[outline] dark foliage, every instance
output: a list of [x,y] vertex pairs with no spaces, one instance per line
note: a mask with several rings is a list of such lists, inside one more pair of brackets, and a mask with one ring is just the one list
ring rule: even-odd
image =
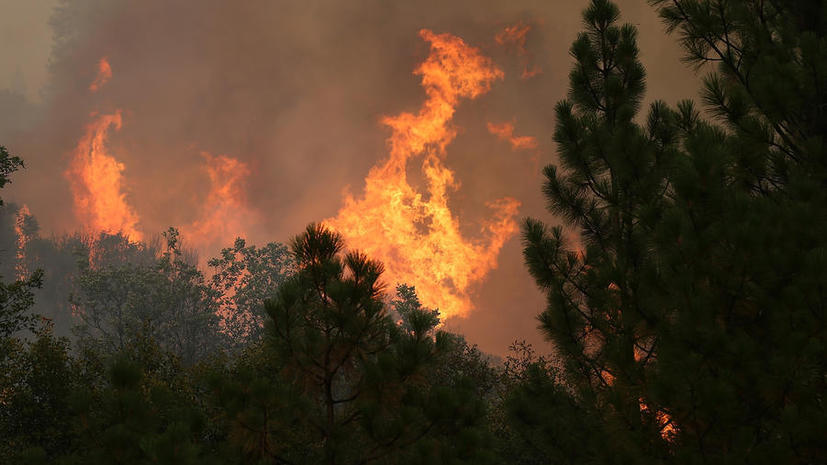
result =
[[[586,30],[571,47],[577,63],[571,75],[571,100],[558,103],[555,138],[560,150],[560,166],[548,166],[544,191],[551,211],[563,218],[573,235],[530,219],[524,227],[525,255],[530,271],[548,297],[548,308],[540,317],[541,328],[554,343],[565,366],[562,381],[542,374],[530,377],[513,400],[513,413],[533,435],[542,435],[568,459],[608,463],[680,462],[819,463],[826,457],[820,437],[827,423],[823,402],[825,387],[825,305],[821,295],[825,276],[827,229],[825,210],[824,94],[820,90],[827,49],[822,27],[825,6],[773,2],[655,1],[671,29],[680,31],[688,59],[697,64],[717,61],[719,69],[705,80],[705,104],[725,125],[704,121],[689,101],[673,109],[655,102],[643,126],[635,120],[644,85],[632,26],[617,26],[618,10],[611,2],[594,0],[584,14]],[[545,404],[568,419],[533,415],[527,406]],[[586,438],[586,447],[569,442],[572,436]],[[806,11],[820,15],[814,19],[801,16]]]

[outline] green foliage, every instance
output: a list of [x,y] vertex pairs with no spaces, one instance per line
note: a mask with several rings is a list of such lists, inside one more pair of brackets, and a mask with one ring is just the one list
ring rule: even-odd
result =
[[414,333],[426,333],[435,327],[439,322],[439,311],[436,309],[430,310],[422,306],[416,294],[415,287],[403,284],[399,284],[396,290],[396,298],[391,300],[390,304],[393,311],[405,330]]
[[[160,349],[156,341],[140,334],[118,353],[105,356],[83,383],[88,387],[72,395],[73,421],[78,437],[73,450],[59,459],[67,463],[176,464],[204,463],[207,453],[204,449],[203,435],[207,424],[201,403],[197,399],[197,385],[175,356]],[[96,354],[87,352],[86,359],[94,359]]]
[[563,382],[540,364],[530,364],[522,374],[520,381],[509,394],[505,407],[513,430],[512,435],[521,440],[519,449],[513,451],[511,456],[516,458],[513,463],[554,463],[575,464],[601,462],[611,462],[616,450],[599,446],[609,440],[605,426],[598,421],[600,414],[589,410],[589,405],[578,401],[566,388]]
[[[54,325],[54,335],[61,337],[72,337],[71,330],[75,323],[69,299],[73,291],[75,279],[79,271],[78,261],[89,262],[81,258],[89,254],[89,245],[93,241],[81,234],[76,234],[47,238],[40,236],[37,221],[13,203],[8,203],[0,209],[0,251],[6,253],[0,253],[0,276],[32,276],[31,270],[42,270],[42,286],[32,289],[33,304],[28,312],[49,319]],[[19,237],[16,228],[22,233]]]
[[[312,441],[313,433],[300,414],[313,408],[297,387],[284,382],[279,375],[280,368],[266,352],[261,343],[250,345],[226,366],[214,367],[207,372],[206,380],[211,392],[210,402],[213,422],[216,426],[215,439],[219,443],[218,452],[224,463],[250,463],[254,464],[287,463],[286,452],[291,444],[295,447],[289,453],[290,463],[309,463],[318,453],[318,442]],[[304,449],[295,446],[304,443]]]
[[223,329],[237,348],[250,344],[255,344],[261,339],[264,322],[264,301],[274,296],[280,286],[292,271],[293,263],[286,246],[272,242],[261,248],[247,244],[243,239],[238,238],[232,247],[222,249],[219,257],[211,259],[208,263],[215,271],[210,282],[211,286],[222,294],[221,301],[224,316]]
[[[5,344],[6,340],[14,334],[24,329],[35,330],[38,317],[28,312],[34,304],[34,294],[33,290],[42,287],[42,270],[38,270],[26,278],[19,279],[9,284],[0,279],[0,343]],[[9,176],[23,166],[23,162],[19,157],[11,155],[4,146],[0,145],[0,189],[10,182]],[[0,357],[5,358],[7,349],[4,347],[0,349]],[[4,205],[0,198],[0,206]]]
[[[548,297],[549,309],[540,316],[541,327],[563,358],[566,389],[548,387],[555,384],[533,375],[525,392],[537,394],[548,391],[550,406],[568,406],[567,392],[584,402],[583,411],[599,416],[586,422],[607,423],[616,431],[612,452],[623,461],[648,455],[662,459],[665,453],[658,435],[658,425],[638,412],[642,369],[635,354],[652,349],[652,327],[650,303],[643,299],[643,277],[653,269],[647,229],[663,207],[667,175],[673,162],[675,130],[670,127],[671,113],[660,103],[653,104],[646,129],[633,121],[644,91],[644,73],[637,57],[636,32],[631,25],[617,26],[618,9],[608,1],[593,1],[584,13],[585,33],[580,34],[571,49],[577,62],[571,74],[571,101],[563,101],[556,106],[558,123],[554,134],[564,172],[552,165],[545,169],[547,180],[544,190],[551,209],[581,233],[582,245],[572,244],[560,226],[550,230],[535,220],[527,220],[524,231],[525,256],[529,269]],[[562,428],[549,440],[562,446],[575,444],[561,437],[571,433]],[[583,456],[580,446],[554,454],[574,458]],[[584,448],[591,451],[603,441],[602,435],[584,435],[595,441]],[[578,413],[570,411],[566,418],[577,418]],[[628,390],[621,395],[615,395],[618,389]]]
[[[161,257],[136,263],[128,257],[140,257],[140,245],[131,244],[123,236],[115,236],[115,242],[105,235],[93,246],[92,263],[83,267],[76,284],[79,291],[72,301],[80,322],[75,331],[86,344],[96,346],[108,353],[115,353],[122,350],[141,334],[154,339],[164,348],[180,357],[183,363],[189,365],[225,347],[224,336],[219,330],[219,293],[208,285],[197,266],[186,261],[180,249],[177,230],[171,229],[165,234],[167,246]],[[127,257],[112,260],[113,253],[117,257]]]
[[214,377],[215,394],[227,416],[228,436],[246,463],[452,463],[484,460],[483,429],[480,424],[486,412],[467,376],[455,370],[447,380],[434,379],[440,360],[459,347],[457,340],[435,329],[438,322],[435,311],[421,307],[412,288],[400,287],[394,304],[399,320],[397,324],[383,298],[382,265],[357,252],[344,253],[342,237],[318,225],[311,225],[290,244],[296,263],[296,273],[281,285],[275,298],[264,303],[269,316],[263,345],[251,347],[228,375]]
[[48,324],[38,329],[36,339],[30,342],[9,338],[0,339],[4,353],[0,360],[0,445],[0,463],[14,463],[30,456],[34,459],[40,456],[53,455],[68,450],[73,440],[71,425],[69,398],[73,390],[76,376],[70,355],[68,341],[54,337]]
[[[716,65],[717,71],[708,75],[704,87],[704,100],[709,110],[720,118],[738,138],[734,152],[738,157],[740,176],[748,176],[757,188],[779,187],[793,178],[813,176],[824,178],[826,124],[824,111],[827,95],[823,87],[824,76],[827,71],[827,7],[822,1],[800,0],[785,2],[722,1],[718,0],[649,0],[656,7],[670,31],[677,32],[686,54],[686,61],[699,67],[709,64]],[[806,166],[816,172],[799,171],[796,167]]]
[[[655,102],[644,126],[633,119],[644,88],[631,26],[616,27],[617,9],[610,2],[594,0],[584,14],[586,29],[571,48],[577,63],[571,75],[571,101],[558,103],[556,136],[562,169],[549,165],[544,189],[551,211],[563,217],[576,237],[529,219],[524,231],[526,265],[548,297],[548,309],[540,315],[541,328],[554,344],[564,364],[563,379],[532,376],[516,393],[510,407],[520,427],[562,448],[556,459],[630,463],[667,462],[813,463],[823,461],[826,452],[817,437],[827,424],[822,398],[825,386],[825,311],[820,289],[825,280],[827,217],[824,207],[824,95],[814,85],[825,63],[823,30],[808,27],[823,20],[824,6],[817,7],[821,20],[799,16],[807,1],[790,7],[776,2],[657,1],[670,27],[681,31],[690,61],[719,61],[720,71],[707,78],[705,102],[726,124],[725,128],[703,121],[690,102],[681,102],[675,110]],[[564,421],[532,413],[531,404],[559,411]],[[588,438],[587,457],[569,438]],[[766,80],[786,83],[771,88]]]
[[[2,189],[6,184],[11,182],[10,177],[11,174],[19,169],[24,167],[24,164],[21,158],[11,155],[5,146],[0,145],[0,189]],[[0,199],[0,206],[4,205],[2,199]]]
[[34,304],[34,289],[42,287],[42,270],[38,270],[24,280],[18,280],[9,284],[0,281],[0,339],[6,339],[22,330],[34,330],[40,318],[29,311]]

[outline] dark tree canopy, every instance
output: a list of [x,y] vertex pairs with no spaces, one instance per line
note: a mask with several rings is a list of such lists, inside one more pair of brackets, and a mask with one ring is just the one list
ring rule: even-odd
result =
[[435,312],[421,307],[410,287],[401,286],[394,309],[399,322],[395,321],[383,296],[382,265],[357,252],[345,252],[342,236],[314,223],[290,243],[297,270],[265,305],[268,316],[264,344],[251,355],[250,361],[238,366],[238,377],[218,381],[217,391],[226,404],[232,425],[247,460],[286,463],[364,464],[393,462],[405,457],[415,463],[477,463],[485,458],[480,442],[484,409],[473,394],[473,385],[459,372],[438,380],[430,376],[443,360],[458,349],[457,340],[436,329],[438,319]]
[[[724,125],[704,120],[688,100],[673,109],[656,101],[642,126],[635,116],[643,91],[643,75],[637,56],[634,27],[617,25],[619,11],[610,1],[593,0],[583,15],[586,31],[574,42],[570,100],[558,103],[555,135],[561,162],[546,169],[545,193],[551,211],[563,218],[568,231],[528,219],[524,229],[525,255],[530,271],[548,298],[548,308],[540,317],[541,327],[566,365],[561,387],[535,380],[523,392],[564,411],[573,408],[589,420],[575,421],[594,442],[586,459],[607,462],[678,461],[682,462],[815,463],[826,457],[820,436],[827,424],[823,403],[825,384],[825,303],[820,294],[826,275],[827,212],[825,208],[824,95],[818,88],[827,49],[823,29],[812,29],[815,20],[800,16],[808,8],[771,2],[655,1],[671,29],[680,31],[688,59],[696,63],[719,62],[719,69],[705,80],[705,105]],[[534,417],[532,425],[565,447],[568,423]],[[571,450],[570,459],[583,452]]]
[[[11,182],[10,175],[19,169],[24,167],[23,161],[20,157],[11,155],[5,146],[0,145],[0,189],[2,189],[6,184]],[[2,199],[0,199],[0,206],[4,205]]]
[[[0,345],[5,344],[9,337],[22,330],[35,330],[39,317],[29,311],[34,306],[34,290],[41,287],[43,272],[36,269],[30,276],[22,277],[13,282],[7,283],[0,278]],[[10,181],[10,175],[24,166],[22,161],[19,157],[11,155],[4,146],[0,145],[0,190]],[[0,346],[0,357],[5,357],[7,348]],[[0,198],[0,206],[3,206],[3,202]]]

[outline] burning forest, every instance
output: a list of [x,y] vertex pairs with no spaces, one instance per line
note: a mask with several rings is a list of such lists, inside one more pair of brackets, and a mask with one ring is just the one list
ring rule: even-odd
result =
[[584,0],[580,2],[429,0],[413,3],[359,0],[353,2],[44,0],[0,5],[0,199],[0,463],[348,464],[729,463],[822,463],[827,457],[823,444],[827,333],[824,298],[827,238],[824,69],[827,64],[827,8],[820,2],[733,2],[706,0]]

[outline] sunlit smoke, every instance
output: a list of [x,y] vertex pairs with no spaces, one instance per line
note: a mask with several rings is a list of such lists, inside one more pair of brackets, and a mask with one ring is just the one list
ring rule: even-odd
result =
[[[343,207],[335,218],[327,220],[327,224],[343,234],[350,246],[384,262],[389,282],[404,282],[415,286],[422,302],[429,307],[438,307],[444,317],[467,315],[473,307],[470,296],[471,285],[481,281],[497,264],[497,256],[502,246],[518,229],[514,220],[519,205],[518,201],[508,198],[489,203],[493,213],[482,228],[485,239],[471,241],[460,233],[459,222],[448,206],[448,191],[456,188],[453,171],[443,165],[447,145],[456,137],[456,129],[450,123],[461,98],[473,99],[489,91],[493,82],[504,75],[489,59],[458,37],[422,30],[419,35],[430,44],[430,55],[414,72],[420,76],[427,98],[417,114],[404,113],[381,120],[393,131],[388,141],[390,156],[373,168],[365,179],[364,196],[358,199],[346,194]],[[407,182],[406,164],[410,159],[422,156],[422,173],[427,184],[427,192],[420,192]]]
[[537,142],[535,138],[530,136],[514,136],[514,124],[510,122],[505,122],[500,124],[489,122],[487,124],[488,131],[502,140],[509,142],[513,150],[524,150],[537,148]]
[[94,234],[102,232],[113,234],[121,232],[132,241],[138,241],[144,236],[138,228],[139,218],[126,199],[123,178],[124,165],[108,153],[106,145],[109,128],[120,130],[122,123],[121,111],[111,114],[93,115],[94,119],[87,127],[86,132],[78,144],[69,168],[65,173],[72,190],[76,215],[85,228]]

